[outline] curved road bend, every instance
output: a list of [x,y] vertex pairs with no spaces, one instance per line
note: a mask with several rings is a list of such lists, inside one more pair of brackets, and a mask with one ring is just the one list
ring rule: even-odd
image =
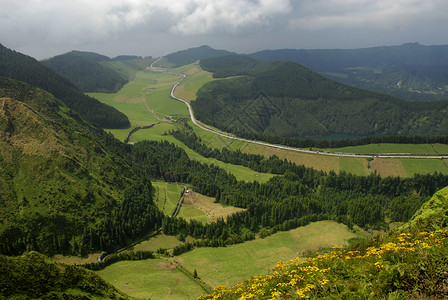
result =
[[372,156],[380,158],[402,158],[425,159],[448,159],[448,156],[438,155],[412,155],[404,154],[400,155],[396,154],[384,154],[372,155],[348,153],[332,153],[323,151],[309,150],[292,147],[255,140],[251,140],[231,135],[228,133],[223,132],[197,122],[194,116],[192,108],[189,102],[174,95],[175,90],[177,87],[187,76],[186,74],[169,72],[164,69],[155,69],[153,65],[163,58],[159,58],[150,65],[150,69],[155,72],[164,73],[180,76],[181,77],[172,88],[170,94],[172,98],[182,102],[187,105],[192,123],[202,129],[207,131],[230,139],[237,140],[269,147],[293,151],[297,152],[330,156],[367,158]]

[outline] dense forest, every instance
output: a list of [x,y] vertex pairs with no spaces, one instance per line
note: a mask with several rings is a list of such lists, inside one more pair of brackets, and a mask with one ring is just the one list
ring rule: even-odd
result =
[[84,92],[117,92],[127,81],[125,78],[115,71],[101,64],[102,61],[109,61],[110,58],[93,53],[88,53],[77,51],[73,51],[68,53],[56,56],[41,62],[43,64],[68,79]]
[[145,69],[153,61],[151,57],[147,57],[143,58],[138,56],[128,55],[122,55],[114,58],[110,58],[106,56],[91,52],[71,51],[71,52],[60,55],[41,61],[41,63],[52,69],[64,77],[68,79],[84,92],[94,92],[111,93],[116,92],[122,88],[135,74],[135,72]]
[[208,124],[233,133],[250,138],[261,137],[301,138],[336,135],[363,136],[384,136],[447,135],[448,125],[445,116],[448,106],[448,102],[408,102],[386,95],[370,92],[349,86],[330,80],[295,63],[289,62],[264,63],[246,56],[235,55],[205,59],[200,62],[203,69],[214,73],[215,77],[232,77],[227,79],[210,82],[203,86],[198,92],[197,100],[191,103],[198,119]]
[[59,75],[51,69],[40,63],[32,57],[16,52],[7,48],[0,44],[0,76],[6,77],[22,81],[45,90],[49,92],[64,103],[70,108],[79,113],[82,118],[104,128],[126,128],[130,126],[127,116],[112,107],[102,103],[95,99],[86,95],[67,79]]
[[447,86],[448,82],[447,68],[448,64],[448,46],[444,45],[438,46],[424,46],[417,43],[408,43],[400,46],[390,46],[356,49],[329,49],[297,50],[291,49],[265,50],[250,54],[250,57],[266,62],[281,61],[292,61],[300,64],[331,79],[361,88],[388,94],[408,100],[423,101],[448,100]]

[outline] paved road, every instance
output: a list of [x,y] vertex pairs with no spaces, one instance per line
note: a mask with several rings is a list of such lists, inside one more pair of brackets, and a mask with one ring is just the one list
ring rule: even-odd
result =
[[154,68],[154,64],[158,62],[161,58],[159,58],[151,64],[150,69],[155,72],[165,73],[180,76],[181,77],[172,88],[170,94],[171,97],[186,104],[187,105],[192,123],[204,130],[230,139],[237,140],[269,147],[288,150],[297,152],[331,156],[346,157],[355,157],[366,158],[370,157],[387,158],[401,158],[424,159],[448,159],[448,156],[436,155],[422,155],[400,154],[383,154],[373,155],[349,153],[333,153],[322,151],[310,150],[269,143],[261,141],[242,138],[218,130],[201,123],[196,120],[191,106],[189,102],[174,95],[175,90],[177,87],[187,76],[186,74],[169,72],[167,70],[159,68]]

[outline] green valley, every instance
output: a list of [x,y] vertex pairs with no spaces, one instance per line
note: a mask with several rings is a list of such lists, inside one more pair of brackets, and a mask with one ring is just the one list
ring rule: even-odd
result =
[[[444,138],[444,103],[432,103],[432,110],[420,103],[409,109],[398,99],[341,85],[292,63],[266,63],[204,46],[177,52],[157,60],[132,56],[119,56],[113,59],[91,52],[73,52],[54,58],[73,75],[85,80],[83,90],[94,91],[87,99],[95,99],[121,113],[129,121],[130,127],[104,130],[88,122],[47,91],[13,79],[0,78],[0,298],[111,299],[211,299],[215,298],[292,299],[304,297],[349,297],[445,296],[444,285],[436,284],[444,278],[446,230],[446,200],[448,145]],[[363,108],[377,109],[383,103],[398,119],[383,125],[384,133],[391,132],[391,136],[374,136],[358,121],[367,114]],[[328,134],[335,123],[344,130],[340,132],[354,138],[339,140],[294,140],[302,130]],[[293,101],[304,97],[315,109],[327,107],[329,125],[304,107],[298,119]],[[404,130],[419,136],[402,136],[394,130],[405,123]],[[284,119],[288,114],[303,126],[298,130],[292,127],[292,121]],[[191,105],[201,122],[192,119],[187,105]],[[81,75],[89,69],[100,81]],[[437,130],[438,136],[428,135],[431,126]],[[350,132],[356,125],[367,132]],[[15,68],[19,75],[22,68],[19,63]],[[419,259],[425,269],[417,269]],[[206,101],[217,101],[219,108]],[[364,101],[358,108],[358,96]],[[339,120],[335,112],[343,113]]]

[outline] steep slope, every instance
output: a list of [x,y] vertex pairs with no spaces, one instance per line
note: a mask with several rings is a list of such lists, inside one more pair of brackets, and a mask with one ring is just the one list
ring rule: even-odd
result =
[[65,299],[126,299],[127,297],[119,292],[114,287],[103,280],[93,272],[76,266],[72,266],[56,263],[43,255],[36,252],[31,252],[19,257],[11,257],[0,255],[0,297],[3,299]]
[[7,48],[0,44],[0,76],[8,77],[13,79],[20,80],[32,85],[43,89],[51,93],[66,104],[70,108],[76,111],[86,120],[105,128],[126,128],[130,126],[129,120],[125,115],[114,108],[104,104],[95,99],[84,94],[74,85],[67,79],[59,75],[52,70],[43,65],[33,58],[14,51]]
[[117,72],[104,66],[101,62],[110,61],[110,57],[103,56],[95,53],[74,51],[68,53],[62,54],[40,62],[68,79],[84,92],[116,92],[128,81]]
[[233,54],[235,53],[224,50],[218,50],[214,49],[206,45],[202,46],[183,50],[169,54],[164,57],[168,62],[174,66],[172,67],[177,67],[192,63],[198,60],[211,57],[218,57]]
[[[36,250],[46,253],[84,253],[95,250],[106,250],[120,245],[124,245],[135,237],[148,232],[159,220],[160,214],[152,201],[150,193],[151,187],[149,181],[141,183],[130,166],[119,156],[106,148],[106,144],[115,144],[103,131],[91,126],[49,93],[20,82],[0,77],[0,253],[17,254],[25,250]],[[147,219],[141,220],[144,215]]]
[[445,117],[448,110],[448,102],[407,102],[387,95],[375,93],[348,86],[326,78],[293,62],[282,62],[264,63],[245,56],[227,56],[201,60],[201,68],[214,73],[215,77],[238,76],[232,78],[211,82],[205,85],[199,90],[197,99],[191,104],[199,120],[222,129],[249,137],[259,136],[294,138],[312,136],[328,136],[339,134],[355,136],[378,135],[444,135],[448,133],[448,123]]
[[249,56],[266,62],[279,61],[290,61],[298,63],[314,71],[319,72],[327,77],[344,83],[378,92],[387,93],[408,100],[448,100],[448,75],[447,71],[448,61],[448,45],[432,46],[424,46],[417,43],[408,43],[400,46],[388,46],[358,49],[332,49],[298,50],[291,49],[265,50],[251,54]]

